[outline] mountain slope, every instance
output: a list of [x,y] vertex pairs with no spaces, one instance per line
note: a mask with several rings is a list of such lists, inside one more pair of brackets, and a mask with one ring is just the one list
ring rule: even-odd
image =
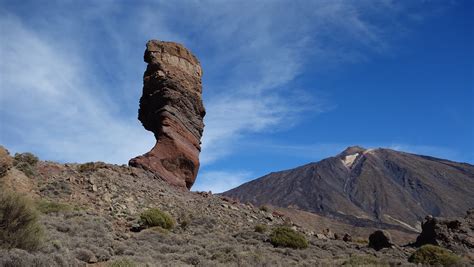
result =
[[[40,161],[31,154],[21,154],[12,158],[0,145],[0,195],[15,192],[25,198],[33,210],[38,212],[38,222],[44,233],[40,246],[34,251],[1,247],[6,237],[0,228],[0,266],[87,266],[200,266],[338,266],[351,261],[352,257],[376,257],[379,261],[405,266],[409,255],[414,252],[414,248],[398,246],[388,250],[376,251],[360,243],[375,229],[353,227],[335,223],[325,218],[295,210],[290,210],[273,213],[277,210],[261,210],[251,205],[234,202],[224,197],[203,192],[191,192],[184,188],[171,185],[152,172],[138,168],[114,165],[99,162],[80,164],[70,163],[64,164]],[[288,226],[305,235],[309,242],[308,249],[292,249],[274,246],[268,241],[272,230],[283,225]],[[174,228],[167,230],[157,227],[143,229],[139,227],[141,214],[151,208],[157,208],[173,217],[176,223]],[[414,242],[416,237],[401,231],[390,230],[395,242],[400,245],[410,241]],[[346,232],[354,238],[354,243],[336,239],[335,233],[342,237]],[[0,221],[11,213],[5,213],[0,201]],[[258,226],[268,229],[262,233],[255,230]]]
[[417,155],[386,149],[366,149],[359,147],[349,147],[339,155],[289,170],[269,174],[223,193],[223,195],[258,205],[269,204],[276,206],[297,208],[303,210],[355,221],[367,220],[401,226],[414,230],[419,229],[419,221],[429,214],[436,216],[459,216],[474,205],[474,166],[431,157]]

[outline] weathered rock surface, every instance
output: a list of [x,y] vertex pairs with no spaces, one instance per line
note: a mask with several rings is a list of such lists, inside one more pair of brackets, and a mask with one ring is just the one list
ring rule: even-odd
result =
[[146,129],[154,133],[157,142],[151,151],[143,155],[130,160],[129,165],[135,167],[139,167],[153,172],[172,185],[191,188],[196,178],[199,166],[200,140],[204,129],[203,118],[205,114],[205,109],[202,102],[202,85],[201,81],[202,71],[198,59],[182,45],[177,43],[152,40],[147,43],[144,59],[148,65],[144,75],[143,93],[141,98],[138,118]]
[[422,225],[422,232],[418,237],[415,244],[417,246],[421,246],[427,244],[438,245],[449,249],[457,253],[463,254],[468,253],[474,258],[474,209],[470,209],[464,218],[438,218],[430,216],[426,217]]

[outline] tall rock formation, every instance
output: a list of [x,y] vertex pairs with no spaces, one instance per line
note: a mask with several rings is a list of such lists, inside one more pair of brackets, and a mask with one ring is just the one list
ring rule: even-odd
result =
[[202,71],[199,61],[190,51],[179,43],[151,40],[147,42],[144,60],[148,65],[144,74],[143,85],[143,93],[141,98],[138,118],[146,129],[154,133],[157,142],[151,151],[141,156],[134,158],[129,161],[130,166],[142,168],[153,172],[171,184],[184,187],[190,189],[196,178],[199,167],[200,140],[202,136],[204,126],[203,121],[205,114],[205,109],[202,102],[202,85],[201,81]]

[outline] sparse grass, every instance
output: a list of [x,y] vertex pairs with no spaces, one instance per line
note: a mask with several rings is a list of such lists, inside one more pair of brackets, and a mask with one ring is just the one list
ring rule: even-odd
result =
[[424,245],[412,254],[409,258],[409,262],[425,264],[434,265],[438,265],[447,266],[454,265],[460,262],[460,257],[456,255],[448,250],[434,245]]
[[308,242],[305,237],[305,236],[299,233],[288,227],[278,227],[272,230],[270,237],[270,241],[274,246],[287,247],[298,249],[308,248]]
[[140,215],[140,223],[145,226],[148,227],[153,227],[158,226],[164,229],[170,229],[174,227],[175,223],[173,218],[168,214],[156,208],[152,208],[145,211]]
[[269,208],[267,206],[263,205],[259,207],[260,210],[265,212],[269,212]]
[[256,231],[254,232],[263,233],[267,231],[267,227],[266,225],[258,224],[257,224],[254,229]]
[[107,267],[133,267],[137,266],[134,262],[126,258],[121,259],[117,260],[116,260],[108,264]]
[[41,245],[43,237],[43,230],[39,224],[36,212],[32,207],[31,203],[19,195],[1,190],[0,191],[0,247],[8,249],[14,248],[18,248],[26,250],[36,250]]
[[73,210],[73,207],[67,204],[56,202],[45,200],[41,200],[36,203],[37,210],[45,214],[61,212],[69,211]]
[[353,242],[364,245],[368,245],[369,241],[367,239],[363,239],[359,238],[357,240],[356,238]]
[[169,233],[168,229],[163,228],[160,226],[155,226],[153,227],[147,228],[148,231],[153,231],[158,233],[163,234],[165,235]]
[[370,255],[352,255],[349,259],[343,262],[342,265],[355,266],[389,266],[389,264],[385,262],[382,261],[374,256]]

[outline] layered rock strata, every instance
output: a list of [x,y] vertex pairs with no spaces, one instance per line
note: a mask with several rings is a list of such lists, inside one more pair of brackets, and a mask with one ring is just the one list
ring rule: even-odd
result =
[[150,152],[129,160],[129,166],[139,167],[153,172],[172,185],[191,188],[196,178],[199,167],[200,140],[203,134],[205,110],[202,100],[202,84],[201,80],[202,70],[198,59],[185,47],[177,43],[152,40],[147,42],[144,60],[148,65],[143,77],[143,93],[141,98],[138,118],[146,129],[154,133],[156,140],[156,144]]

